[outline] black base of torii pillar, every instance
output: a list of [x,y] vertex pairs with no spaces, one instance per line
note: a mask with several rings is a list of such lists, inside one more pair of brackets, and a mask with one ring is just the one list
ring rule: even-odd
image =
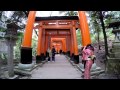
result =
[[70,51],[67,51],[66,55],[67,53],[67,56],[71,57],[70,56]]
[[37,55],[36,58],[36,63],[40,63],[41,61],[41,55]]
[[41,55],[37,55],[36,58],[36,63],[40,63],[40,62],[45,60],[46,56],[43,54],[45,53],[41,53]]
[[79,64],[79,55],[74,55],[74,53],[72,53],[71,58],[72,62],[73,60],[75,64]]
[[19,65],[18,63],[18,68],[23,70],[26,69],[31,69],[34,65],[35,64],[32,59],[32,48],[26,47],[21,47],[21,57]]
[[79,64],[79,55],[74,55],[74,62],[75,64]]
[[24,47],[22,47],[21,50],[21,64],[31,64],[32,62],[32,48]]

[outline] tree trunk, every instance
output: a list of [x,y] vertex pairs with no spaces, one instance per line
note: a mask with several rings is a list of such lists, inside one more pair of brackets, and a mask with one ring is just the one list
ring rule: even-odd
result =
[[94,24],[96,35],[98,46],[98,52],[100,49],[100,37],[99,32],[100,34],[100,29],[96,20],[95,19]]
[[14,75],[14,71],[13,58],[13,47],[14,45],[12,44],[14,43],[9,40],[8,43],[8,61],[7,59],[8,67],[8,71],[9,77],[13,77]]
[[97,30],[97,36],[98,46],[98,50],[100,50],[100,39],[99,30]]
[[107,37],[105,30],[105,28],[103,18],[102,11],[99,12],[100,18],[100,20],[103,31],[104,38],[105,48],[105,52],[106,58],[107,60],[108,50]]

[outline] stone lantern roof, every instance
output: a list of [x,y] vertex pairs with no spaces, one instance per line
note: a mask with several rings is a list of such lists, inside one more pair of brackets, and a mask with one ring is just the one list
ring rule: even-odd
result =
[[115,22],[109,23],[108,29],[109,28],[119,28],[120,24],[120,21]]
[[7,23],[7,28],[10,29],[10,28],[13,29],[20,29],[22,28],[14,23],[9,23],[8,25]]

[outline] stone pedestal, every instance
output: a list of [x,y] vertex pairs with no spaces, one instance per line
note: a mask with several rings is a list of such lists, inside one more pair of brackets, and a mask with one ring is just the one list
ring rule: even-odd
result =
[[19,69],[30,69],[34,66],[34,62],[30,64],[25,64],[19,63],[18,66]]
[[[104,70],[103,70],[99,67],[98,67],[95,62],[92,66],[91,71],[91,76],[94,75],[98,75],[104,72]],[[81,63],[77,66],[81,72],[84,73],[84,65]]]
[[115,41],[113,43],[112,48],[109,52],[109,56],[106,58],[108,59],[107,62],[107,68],[106,69],[107,73],[114,74],[120,74],[120,30],[114,30],[111,32],[115,34]]
[[[92,66],[91,71],[95,71],[101,69],[101,68],[96,65],[96,64],[95,62]],[[84,72],[84,66],[81,62],[79,65],[79,66],[82,72]]]

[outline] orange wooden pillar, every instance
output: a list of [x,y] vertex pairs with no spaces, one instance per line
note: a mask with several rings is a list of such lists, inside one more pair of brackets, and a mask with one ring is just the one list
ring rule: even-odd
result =
[[72,21],[73,29],[73,36],[74,48],[74,61],[77,65],[79,63],[79,59],[78,46],[76,34],[76,30],[75,23],[76,22]]
[[63,40],[61,40],[61,49],[63,53],[64,51],[64,46],[63,48],[64,44],[63,46]]
[[68,39],[68,35],[66,35],[66,49],[68,54],[68,48],[69,50],[68,46],[69,47],[68,41],[69,43]]
[[43,42],[44,46],[44,56],[46,56],[46,46],[45,48],[46,44],[45,32],[45,28],[44,31],[44,35],[43,33],[44,37],[44,44]]
[[41,57],[42,61],[45,60],[45,53],[46,55],[45,50],[45,29],[42,29],[42,40],[41,45],[42,43],[41,50]]
[[71,37],[70,36],[71,42],[71,52],[70,56],[73,57],[74,55],[74,47],[73,49],[74,45],[73,38],[73,34],[72,29],[70,29]]
[[65,43],[63,38],[62,41],[62,47],[63,51],[62,49],[64,55],[65,53]]
[[68,44],[67,48],[68,46],[68,51],[67,52],[69,57],[70,55],[70,47],[71,45],[70,40],[70,36],[71,35],[67,36],[67,39],[68,43],[66,44]]
[[48,46],[48,42],[49,44],[48,40],[48,36],[46,34],[45,36],[45,46],[46,56],[47,58],[47,51],[49,47]]
[[42,41],[42,23],[40,23],[40,26],[38,32],[39,32],[38,37],[37,50],[36,62],[39,63],[41,59],[41,49],[42,43],[41,45]]
[[21,55],[21,63],[24,64],[31,64],[32,62],[32,50],[31,46],[32,38],[33,26],[34,28],[35,17],[36,11],[30,11],[29,13],[27,22],[24,34],[23,43],[22,41]]
[[67,51],[66,39],[64,39],[65,47],[65,55]]
[[62,39],[64,51],[63,53],[66,54],[67,50],[66,49],[66,39],[64,39],[66,38]]
[[78,11],[79,19],[81,32],[82,40],[82,45],[85,46],[88,44],[91,44],[91,40],[90,36],[89,27],[87,22],[87,18],[85,14],[85,11]]
[[70,50],[72,50],[70,52],[71,60],[74,60],[74,47],[73,49],[74,45],[74,41],[73,36],[73,31],[71,27],[70,31],[71,35],[70,40],[71,38],[71,46]]

